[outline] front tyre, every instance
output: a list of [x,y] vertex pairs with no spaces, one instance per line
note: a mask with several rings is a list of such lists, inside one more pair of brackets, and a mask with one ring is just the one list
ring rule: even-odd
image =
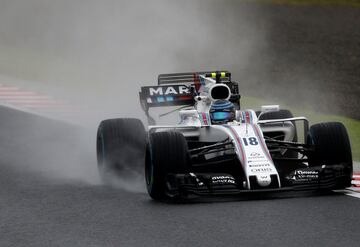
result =
[[146,153],[145,172],[147,190],[150,196],[155,200],[171,199],[173,197],[168,193],[167,186],[167,175],[170,174],[184,173],[188,172],[188,168],[190,160],[189,156],[187,143],[184,136],[178,132],[157,132],[150,135]]
[[309,131],[307,143],[313,145],[315,149],[313,153],[309,154],[309,166],[318,166],[325,165],[329,167],[339,165],[343,166],[343,176],[338,179],[335,189],[341,189],[347,187],[351,185],[353,166],[352,156],[350,143],[347,131],[345,127],[342,123],[336,122],[330,122],[326,123],[321,123],[311,126]]

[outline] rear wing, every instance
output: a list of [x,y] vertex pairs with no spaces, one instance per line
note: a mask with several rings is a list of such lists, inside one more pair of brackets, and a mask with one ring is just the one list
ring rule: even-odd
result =
[[194,91],[193,87],[184,85],[173,85],[169,86],[153,86],[141,87],[141,92],[139,93],[140,99],[141,104],[144,110],[148,110],[150,107],[173,106],[177,106],[194,104]]

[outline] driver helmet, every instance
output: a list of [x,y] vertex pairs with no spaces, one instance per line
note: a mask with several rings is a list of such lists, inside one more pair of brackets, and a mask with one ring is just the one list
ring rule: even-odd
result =
[[214,102],[213,102],[211,106],[209,111],[210,117],[212,124],[224,124],[228,122],[236,120],[235,119],[235,108],[234,104],[227,100],[218,100]]

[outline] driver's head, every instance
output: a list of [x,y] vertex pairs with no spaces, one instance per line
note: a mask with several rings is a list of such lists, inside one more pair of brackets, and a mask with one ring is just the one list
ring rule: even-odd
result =
[[227,100],[218,100],[214,102],[213,102],[211,106],[209,111],[212,124],[222,124],[235,120],[235,108],[234,104]]

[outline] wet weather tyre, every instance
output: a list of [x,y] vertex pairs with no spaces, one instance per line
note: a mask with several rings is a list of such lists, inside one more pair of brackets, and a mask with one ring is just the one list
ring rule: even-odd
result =
[[143,168],[146,146],[146,134],[145,129],[141,121],[137,119],[127,118],[122,119],[110,119],[102,121],[98,127],[97,136],[97,154],[98,168],[101,179],[106,184],[112,184],[114,180],[120,177],[132,176],[135,173],[143,172]]
[[332,166],[334,167],[339,165],[343,167],[342,177],[339,178],[336,185],[336,189],[341,189],[347,187],[351,185],[353,166],[352,156],[350,143],[347,131],[345,127],[342,123],[334,122],[330,122],[326,123],[321,123],[311,126],[309,132],[307,140],[308,144],[314,145],[314,152],[309,155],[309,166],[317,166],[326,165],[327,167]]
[[176,196],[170,194],[167,188],[167,175],[170,174],[184,173],[188,172],[189,160],[190,162],[187,143],[184,136],[178,132],[158,132],[150,135],[147,148],[145,170],[146,184],[149,195],[155,200],[175,199]]

